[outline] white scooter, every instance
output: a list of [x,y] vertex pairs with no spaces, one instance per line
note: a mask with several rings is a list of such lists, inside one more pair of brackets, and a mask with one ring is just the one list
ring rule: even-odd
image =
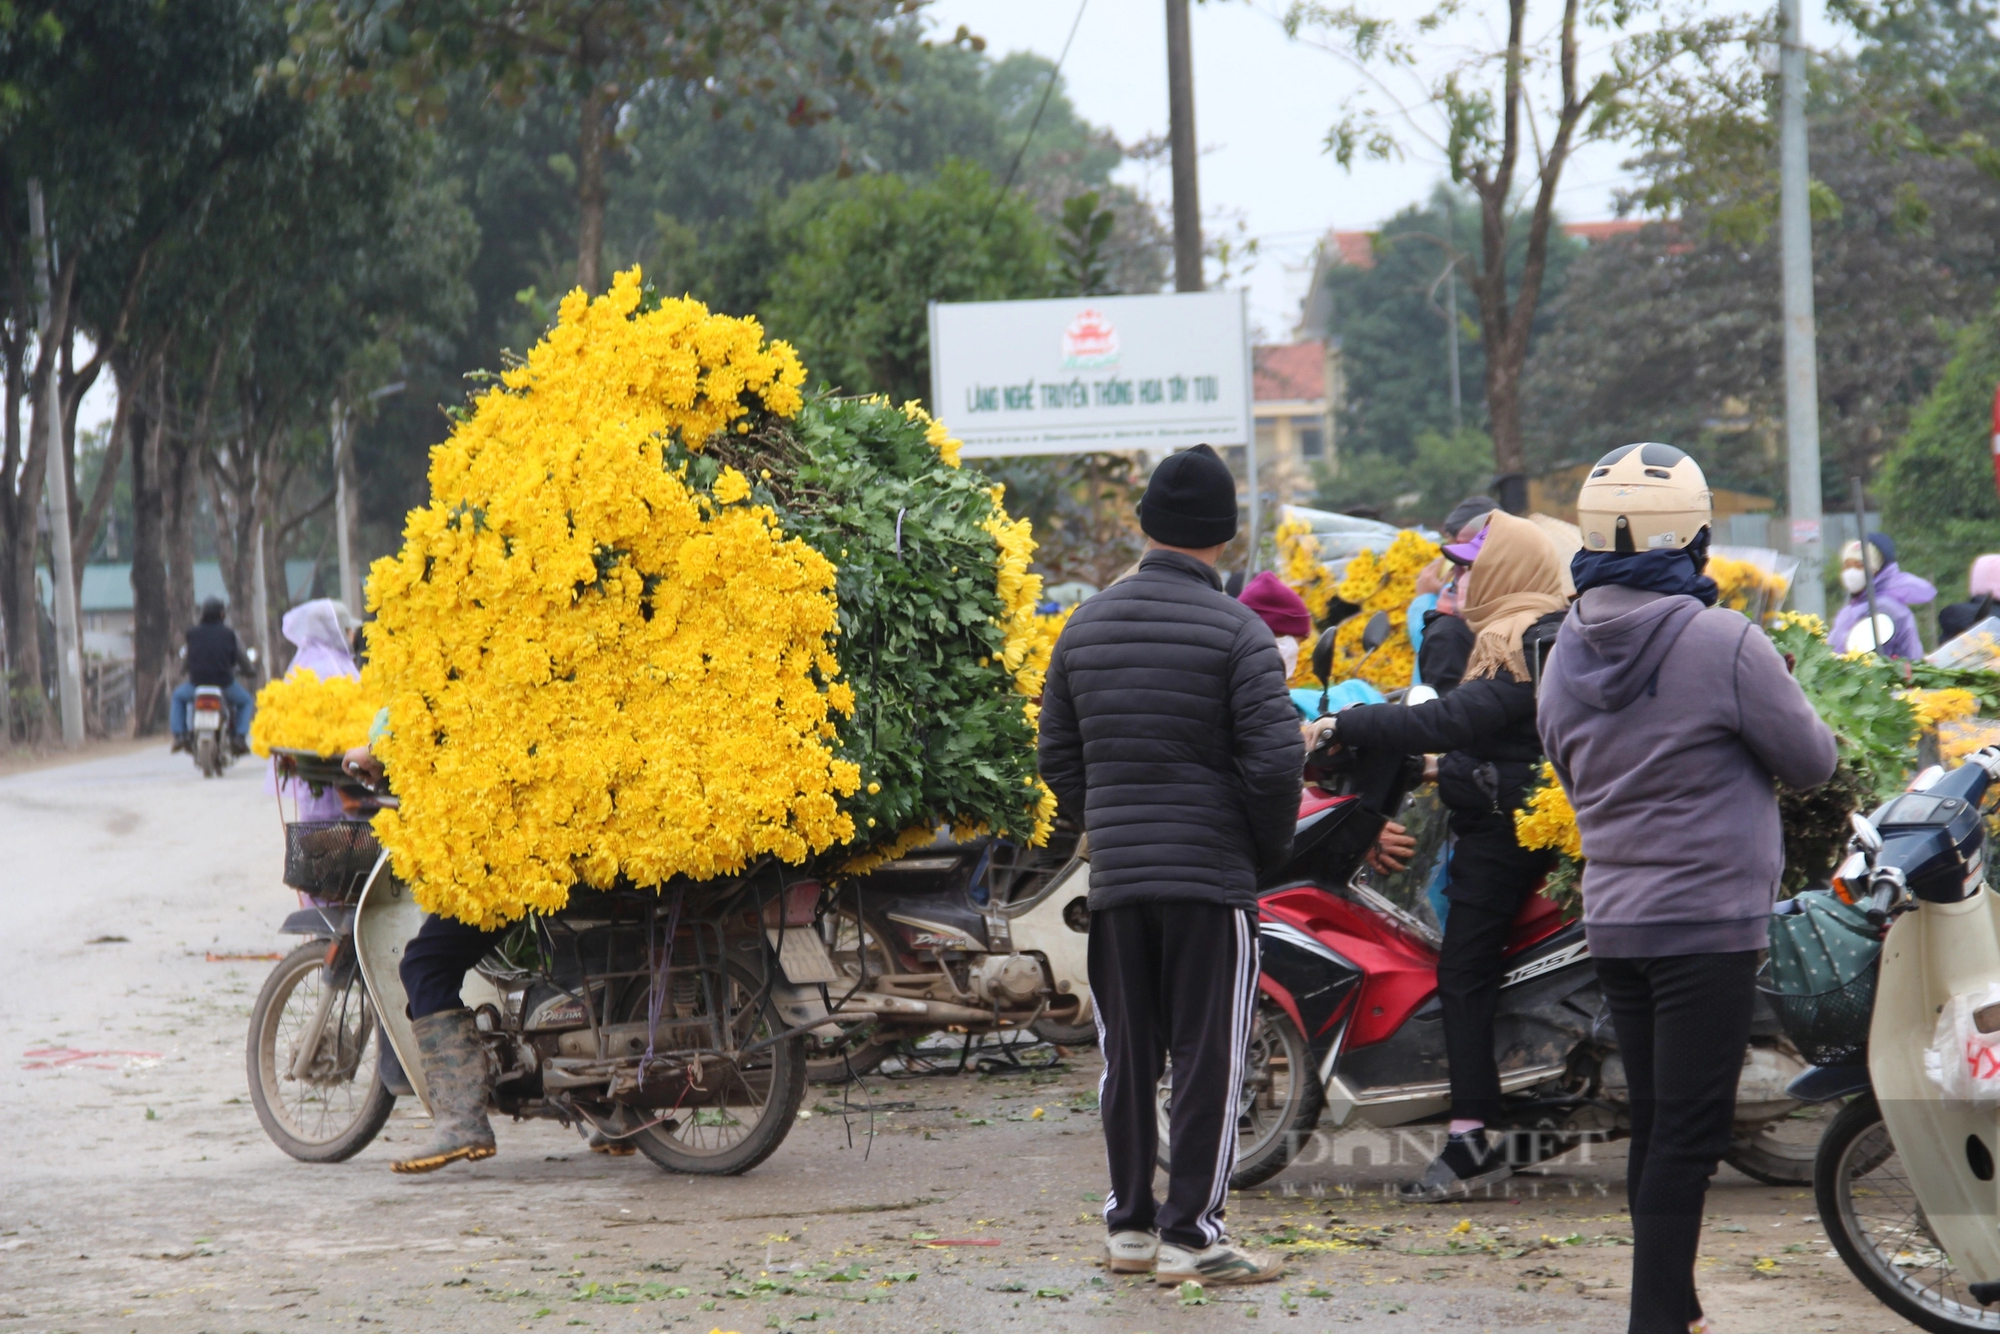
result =
[[[1934,769],[1867,819],[1856,815],[1851,857],[1838,873],[1874,922],[1887,922],[1868,1033],[1866,1066],[1826,1067],[1801,1076],[1791,1091],[1810,1100],[1851,1097],[1824,1133],[1814,1166],[1820,1222],[1850,1270],[1887,1306],[1920,1328],[1933,1331],[2000,1330],[2000,1186],[1994,1166],[2000,1147],[2000,1107],[1949,1099],[1924,1062],[1943,1010],[1955,997],[1980,995],[2000,980],[2000,900],[1987,884],[1983,801],[2000,771],[2000,748],[1982,750],[1950,774]],[[2000,1014],[1981,1009],[1973,1014],[1981,1032],[2000,1030]]]

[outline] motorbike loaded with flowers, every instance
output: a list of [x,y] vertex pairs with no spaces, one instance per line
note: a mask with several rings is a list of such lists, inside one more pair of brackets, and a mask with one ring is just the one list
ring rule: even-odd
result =
[[[492,1106],[515,1116],[554,1117],[681,1172],[741,1173],[775,1150],[797,1114],[812,1034],[838,1024],[848,983],[829,952],[831,892],[948,833],[956,843],[1047,844],[1055,801],[1034,775],[1035,700],[1046,659],[1027,524],[1007,516],[999,489],[957,464],[957,442],[913,405],[800,394],[806,372],[785,343],[765,343],[757,324],[654,295],[631,270],[595,302],[573,292],[547,338],[468,407],[431,458],[431,502],[409,516],[403,549],[370,572],[370,659],[360,682],[277,681],[262,693],[253,744],[310,787],[341,789],[355,819],[288,826],[286,880],[303,898],[286,927],[309,939],[276,969],[253,1013],[248,1073],[266,1131],[295,1158],[346,1159],[375,1137],[399,1091],[426,1097],[396,965],[425,912],[507,932],[463,986],[494,1073]],[[336,756],[365,739],[377,710],[387,713],[373,745],[394,795],[359,788],[338,771]]]

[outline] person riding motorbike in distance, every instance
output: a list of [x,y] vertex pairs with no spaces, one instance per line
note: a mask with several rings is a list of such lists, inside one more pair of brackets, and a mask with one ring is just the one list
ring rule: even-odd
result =
[[190,712],[198,687],[220,687],[231,708],[233,720],[233,745],[237,754],[248,753],[247,739],[255,709],[253,697],[237,680],[238,675],[254,677],[255,669],[233,629],[226,622],[227,605],[222,598],[211,597],[202,604],[200,622],[186,632],[181,664],[187,679],[177,686],[171,695],[170,724],[173,751],[190,750],[193,743]]
[[1441,753],[1437,781],[1456,841],[1443,893],[1450,900],[1437,971],[1451,1090],[1451,1117],[1446,1145],[1418,1180],[1401,1188],[1406,1202],[1434,1201],[1502,1180],[1513,1174],[1508,1153],[1484,1134],[1502,1115],[1494,1026],[1505,949],[1515,917],[1549,871],[1552,853],[1520,847],[1513,818],[1533,781],[1542,751],[1536,730],[1536,671],[1567,610],[1558,554],[1546,535],[1530,521],[1495,511],[1475,552],[1458,545],[1451,554],[1468,561],[1460,610],[1475,639],[1463,679],[1449,694],[1414,706],[1383,704],[1348,709],[1311,724],[1314,736],[1366,752],[1413,755]]

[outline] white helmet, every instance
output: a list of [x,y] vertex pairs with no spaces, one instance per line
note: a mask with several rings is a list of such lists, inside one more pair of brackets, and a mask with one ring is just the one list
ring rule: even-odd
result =
[[1712,521],[1712,496],[1699,465],[1682,450],[1661,442],[1629,444],[1609,452],[1593,467],[1579,491],[1576,507],[1585,550],[1622,552],[1686,548]]

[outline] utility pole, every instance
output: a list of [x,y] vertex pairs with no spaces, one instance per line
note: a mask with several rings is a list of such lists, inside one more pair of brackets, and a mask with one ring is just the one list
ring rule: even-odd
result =
[[1808,186],[1808,149],[1805,118],[1805,53],[1801,22],[1802,0],[1781,0],[1780,64],[1781,84],[1781,227],[1785,390],[1791,549],[1800,562],[1791,597],[1799,610],[1823,616],[1826,610],[1823,565],[1821,473],[1816,371],[1816,344]]
[[1171,164],[1176,291],[1195,292],[1204,290],[1200,209],[1198,185],[1198,151],[1194,120],[1194,95],[1192,75],[1189,0],[1166,0],[1170,116],[1169,133]]
[[53,571],[53,597],[60,681],[60,714],[65,747],[74,749],[84,742],[84,718],[77,587],[71,546],[68,471],[64,453],[58,356],[53,335],[53,244],[48,231],[43,193],[38,177],[28,179],[27,190],[42,357],[48,367],[43,402],[48,434],[45,490]]
[[335,519],[340,597],[347,607],[358,616],[360,612],[357,575],[354,565],[350,525],[348,422],[344,404],[337,397],[332,404],[330,430],[335,478]]

